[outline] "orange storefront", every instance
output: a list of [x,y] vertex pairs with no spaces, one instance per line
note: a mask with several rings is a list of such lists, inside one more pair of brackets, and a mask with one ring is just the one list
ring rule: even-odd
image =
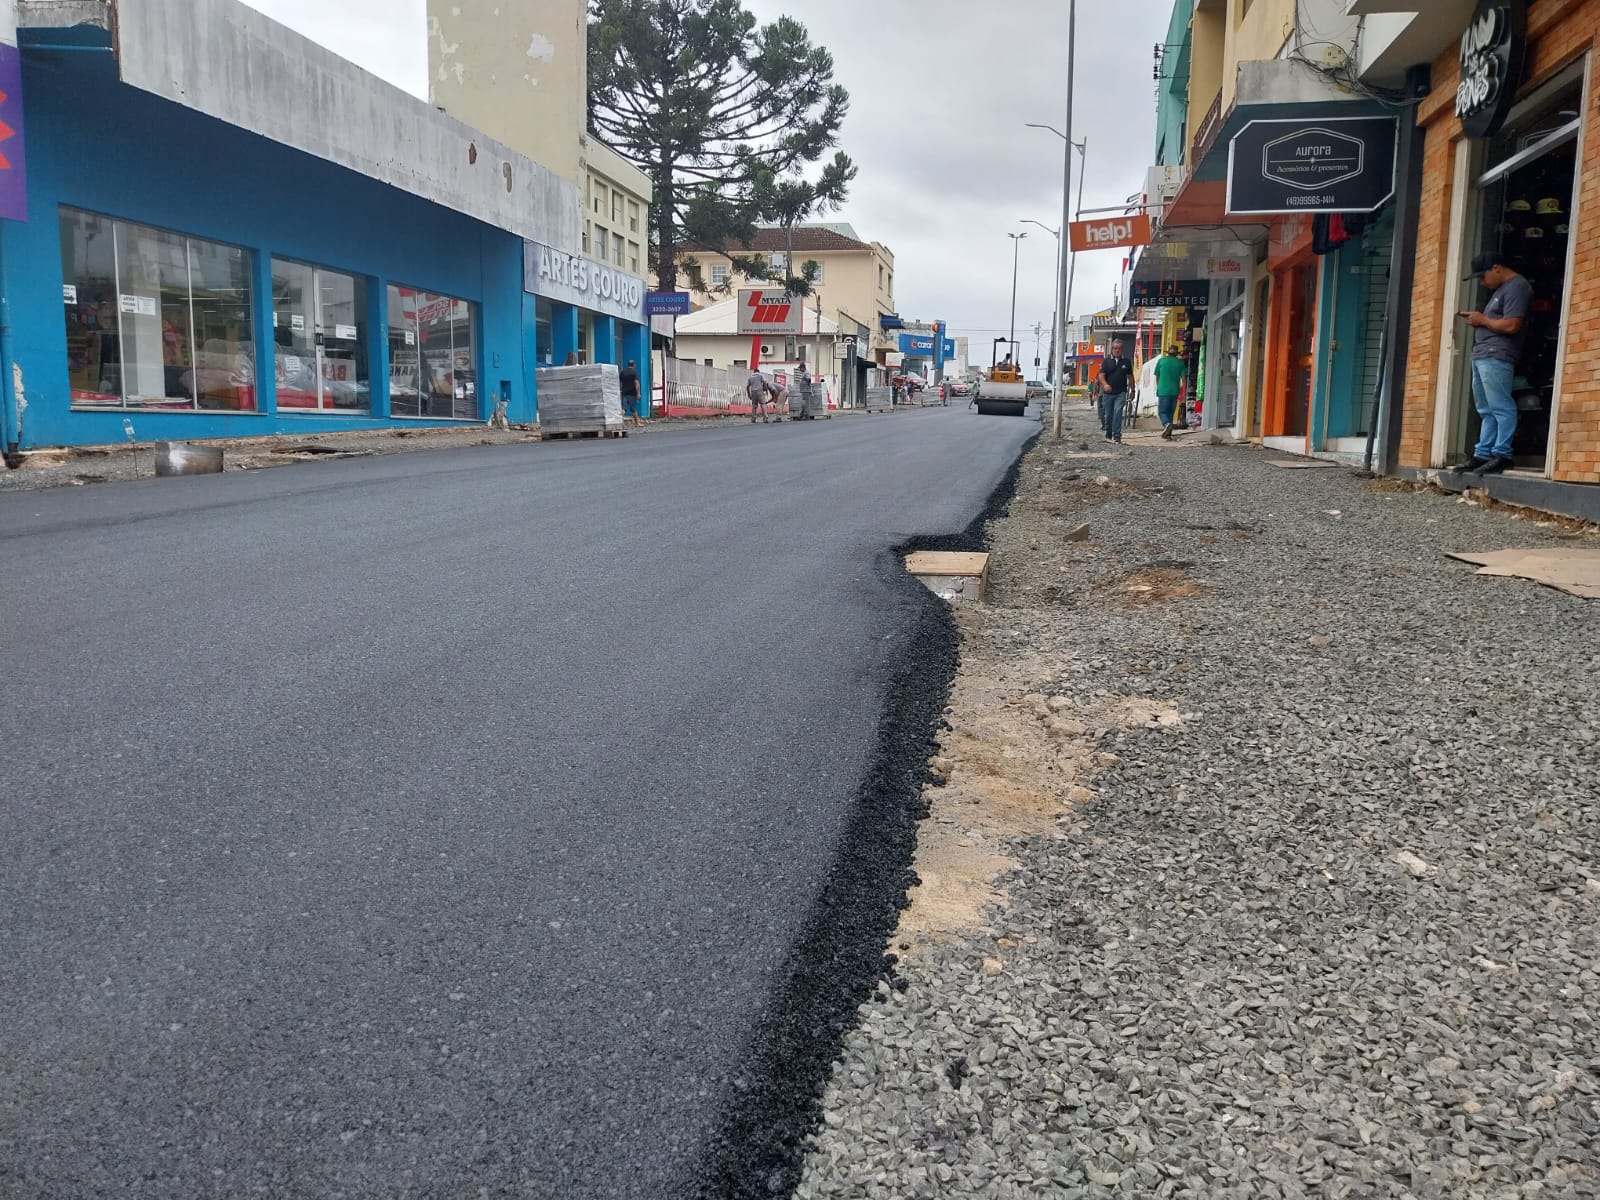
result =
[[1470,330],[1454,314],[1482,308],[1488,296],[1469,275],[1472,257],[1490,251],[1507,258],[1533,284],[1535,299],[1514,389],[1519,411],[1515,473],[1562,483],[1600,483],[1600,74],[1600,0],[1532,0],[1525,5],[1525,39],[1515,38],[1524,69],[1501,125],[1481,138],[1468,137],[1457,111],[1462,52],[1454,47],[1433,66],[1432,91],[1417,109],[1425,147],[1410,338],[1399,447],[1399,466],[1415,469],[1450,467],[1468,458],[1479,428],[1470,393]]
[[1307,438],[1314,378],[1315,338],[1320,259],[1313,252],[1313,221],[1308,215],[1274,218],[1269,235],[1267,264],[1271,275],[1271,296],[1266,326],[1264,376],[1260,399],[1260,432],[1265,438]]

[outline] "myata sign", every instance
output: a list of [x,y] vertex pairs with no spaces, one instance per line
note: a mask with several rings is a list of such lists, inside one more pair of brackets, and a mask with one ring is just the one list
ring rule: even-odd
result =
[[1070,249],[1075,252],[1149,245],[1151,238],[1151,224],[1148,216],[1141,214],[1134,216],[1121,216],[1108,219],[1074,222],[1069,226]]
[[1462,37],[1460,47],[1460,81],[1457,92],[1455,109],[1467,138],[1489,138],[1498,131],[1507,116],[1524,71],[1527,42],[1527,18],[1524,0],[1482,0]]
[[524,241],[524,288],[526,292],[641,324],[645,321],[645,281],[599,262],[558,250],[533,241]]
[[1391,199],[1395,191],[1398,126],[1394,116],[1325,118],[1317,121],[1273,119],[1249,121],[1230,144],[1226,212],[1231,215],[1279,215],[1299,213],[1373,213]]
[[801,299],[782,290],[744,289],[739,292],[737,333],[741,335],[754,336],[803,334],[804,311]]

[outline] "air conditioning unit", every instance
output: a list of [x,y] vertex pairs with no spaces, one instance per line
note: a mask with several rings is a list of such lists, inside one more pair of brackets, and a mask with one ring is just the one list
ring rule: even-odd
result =
[[760,351],[763,358],[769,358],[773,356],[772,347],[768,344],[761,344]]

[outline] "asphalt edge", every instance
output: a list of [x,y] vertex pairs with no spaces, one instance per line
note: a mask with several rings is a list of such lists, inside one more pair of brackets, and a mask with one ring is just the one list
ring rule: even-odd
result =
[[1043,431],[1028,438],[980,513],[961,531],[953,535],[912,537],[879,557],[878,574],[918,610],[915,621],[895,651],[875,753],[841,839],[841,848],[770,996],[737,1077],[724,1101],[703,1163],[681,1195],[696,1200],[790,1197],[800,1183],[807,1139],[820,1124],[822,1095],[861,1005],[869,1001],[881,979],[893,978],[894,956],[884,952],[916,880],[913,868],[919,824],[929,811],[922,788],[933,780],[928,764],[959,663],[960,634],[951,608],[904,572],[903,556],[921,550],[980,551],[988,548],[988,523],[1007,514],[1025,461]]

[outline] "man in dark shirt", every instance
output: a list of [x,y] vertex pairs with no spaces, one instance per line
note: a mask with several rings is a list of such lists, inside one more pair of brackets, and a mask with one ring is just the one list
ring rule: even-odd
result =
[[642,425],[640,413],[640,381],[634,360],[629,360],[626,366],[619,373],[619,382],[622,405],[625,415],[636,426]]
[[1121,444],[1124,412],[1134,375],[1134,364],[1124,353],[1124,344],[1121,339],[1113,340],[1110,353],[1103,357],[1097,382],[1100,399],[1100,419],[1107,440]]
[[1534,298],[1530,282],[1506,264],[1502,255],[1484,254],[1474,258],[1471,269],[1481,284],[1493,292],[1483,311],[1459,313],[1475,331],[1471,365],[1474,402],[1481,421],[1481,432],[1472,458],[1464,469],[1473,473],[1500,473],[1513,465],[1512,443],[1518,420],[1518,409],[1513,394],[1515,369],[1522,352],[1527,319]]

